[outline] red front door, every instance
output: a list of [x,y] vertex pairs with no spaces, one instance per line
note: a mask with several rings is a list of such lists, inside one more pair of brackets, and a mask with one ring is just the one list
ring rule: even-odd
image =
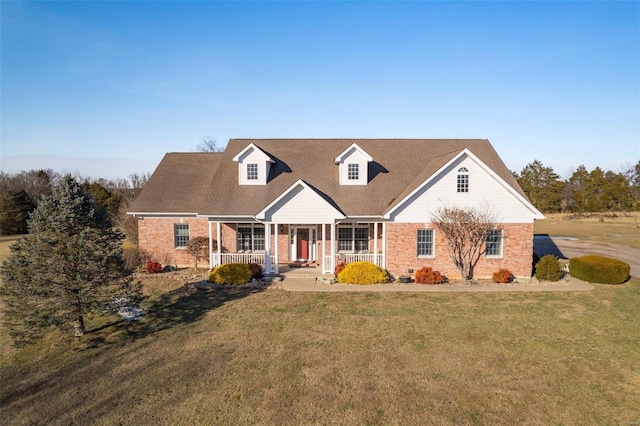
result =
[[296,235],[297,241],[297,259],[309,259],[309,229],[297,229]]

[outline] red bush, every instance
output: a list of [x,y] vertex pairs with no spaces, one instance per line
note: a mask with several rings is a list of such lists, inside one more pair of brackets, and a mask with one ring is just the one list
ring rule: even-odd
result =
[[257,279],[257,280],[261,279],[263,275],[263,271],[261,266],[259,264],[255,263],[249,263],[249,267],[252,273],[252,278]]
[[162,272],[162,267],[160,263],[149,261],[146,265],[145,270],[147,273],[152,274],[158,273]]
[[443,283],[444,279],[439,271],[435,271],[430,267],[424,267],[416,272],[415,277],[415,282],[421,284],[438,284]]
[[513,275],[509,270],[505,269],[500,269],[492,275],[492,278],[493,282],[498,283],[509,283],[513,281],[514,277]]
[[342,270],[346,267],[346,262],[341,262],[335,265],[334,275],[337,277]]

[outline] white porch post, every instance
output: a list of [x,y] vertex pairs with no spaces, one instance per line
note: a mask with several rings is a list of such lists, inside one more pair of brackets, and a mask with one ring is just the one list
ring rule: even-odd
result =
[[326,273],[331,272],[326,270],[325,258],[326,254],[326,224],[322,224],[322,254],[321,259],[322,269],[322,273]]
[[275,241],[274,245],[275,259],[275,268],[274,272],[277,274],[279,273],[278,256],[278,244],[279,240],[278,235],[278,229],[279,225],[278,224],[274,224],[274,233]]
[[330,250],[331,256],[331,260],[330,264],[331,268],[331,272],[335,271],[335,227],[335,223],[331,223],[331,245]]
[[209,270],[211,271],[213,268],[213,238],[212,225],[211,221],[208,221],[209,244],[209,264],[210,266]]
[[216,237],[217,245],[218,261],[218,265],[216,266],[220,266],[222,264],[221,251],[222,244],[221,237],[221,224],[218,220],[216,223]]
[[376,261],[377,261],[378,247],[378,223],[376,222],[373,223],[374,227],[374,253]]
[[271,271],[271,261],[270,257],[271,253],[271,223],[264,223],[265,229],[265,271],[269,274]]
[[382,263],[381,267],[386,270],[386,222],[382,222]]

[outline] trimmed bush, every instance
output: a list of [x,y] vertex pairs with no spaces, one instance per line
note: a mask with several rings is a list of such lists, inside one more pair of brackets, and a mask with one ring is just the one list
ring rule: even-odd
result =
[[253,275],[249,264],[241,263],[231,263],[222,265],[214,269],[209,276],[209,281],[217,284],[226,285],[241,285],[251,281]]
[[415,278],[415,282],[421,284],[438,284],[443,283],[444,279],[439,271],[435,271],[430,267],[424,267],[417,271],[416,270]]
[[502,284],[510,283],[514,280],[514,276],[509,270],[505,269],[501,269],[492,274],[492,279],[494,283],[504,283]]
[[355,262],[347,264],[337,277],[337,282],[342,283],[365,285],[388,282],[389,278],[387,272],[371,262],[362,261],[360,262]]
[[588,255],[580,257],[571,258],[569,264],[569,270],[572,276],[585,281],[593,283],[612,284],[620,284],[628,279],[630,271],[630,266],[628,263],[615,259],[594,255]]
[[252,278],[256,279],[257,280],[261,279],[263,275],[263,271],[261,265],[260,265],[256,263],[248,263],[249,267],[252,273]]
[[341,262],[335,265],[334,275],[337,277],[340,273],[345,268],[346,264],[345,262]]
[[146,263],[145,270],[145,271],[150,274],[160,273],[162,272],[162,268],[161,264],[157,262],[150,261]]
[[554,282],[560,280],[563,274],[564,267],[557,257],[551,254],[547,254],[541,258],[538,262],[535,267],[535,275],[537,279],[545,281],[550,281]]

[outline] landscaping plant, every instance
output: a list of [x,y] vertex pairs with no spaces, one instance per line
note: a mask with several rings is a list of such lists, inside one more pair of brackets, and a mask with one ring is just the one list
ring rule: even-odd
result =
[[388,282],[389,278],[387,272],[378,266],[370,262],[364,261],[359,262],[353,262],[346,265],[342,271],[338,275],[336,280],[340,283],[367,285]]
[[550,281],[554,282],[559,280],[562,276],[564,267],[557,257],[551,254],[547,254],[541,258],[538,262],[535,267],[535,275],[537,279],[545,281]]
[[621,284],[629,278],[630,266],[628,263],[615,259],[594,255],[589,255],[581,257],[571,258],[569,264],[569,268],[571,275],[577,278],[591,283],[614,284]]
[[210,274],[209,281],[217,284],[226,285],[241,285],[251,281],[253,274],[249,264],[241,263],[231,263],[222,265],[214,269]]
[[415,278],[415,282],[421,284],[439,284],[445,281],[442,276],[439,271],[435,271],[430,267],[424,267],[416,271]]
[[150,274],[162,273],[163,269],[160,263],[151,261],[148,261],[145,267],[145,271]]
[[505,269],[501,269],[492,274],[492,279],[494,283],[504,283],[502,284],[510,283],[514,280],[514,276],[509,270]]

